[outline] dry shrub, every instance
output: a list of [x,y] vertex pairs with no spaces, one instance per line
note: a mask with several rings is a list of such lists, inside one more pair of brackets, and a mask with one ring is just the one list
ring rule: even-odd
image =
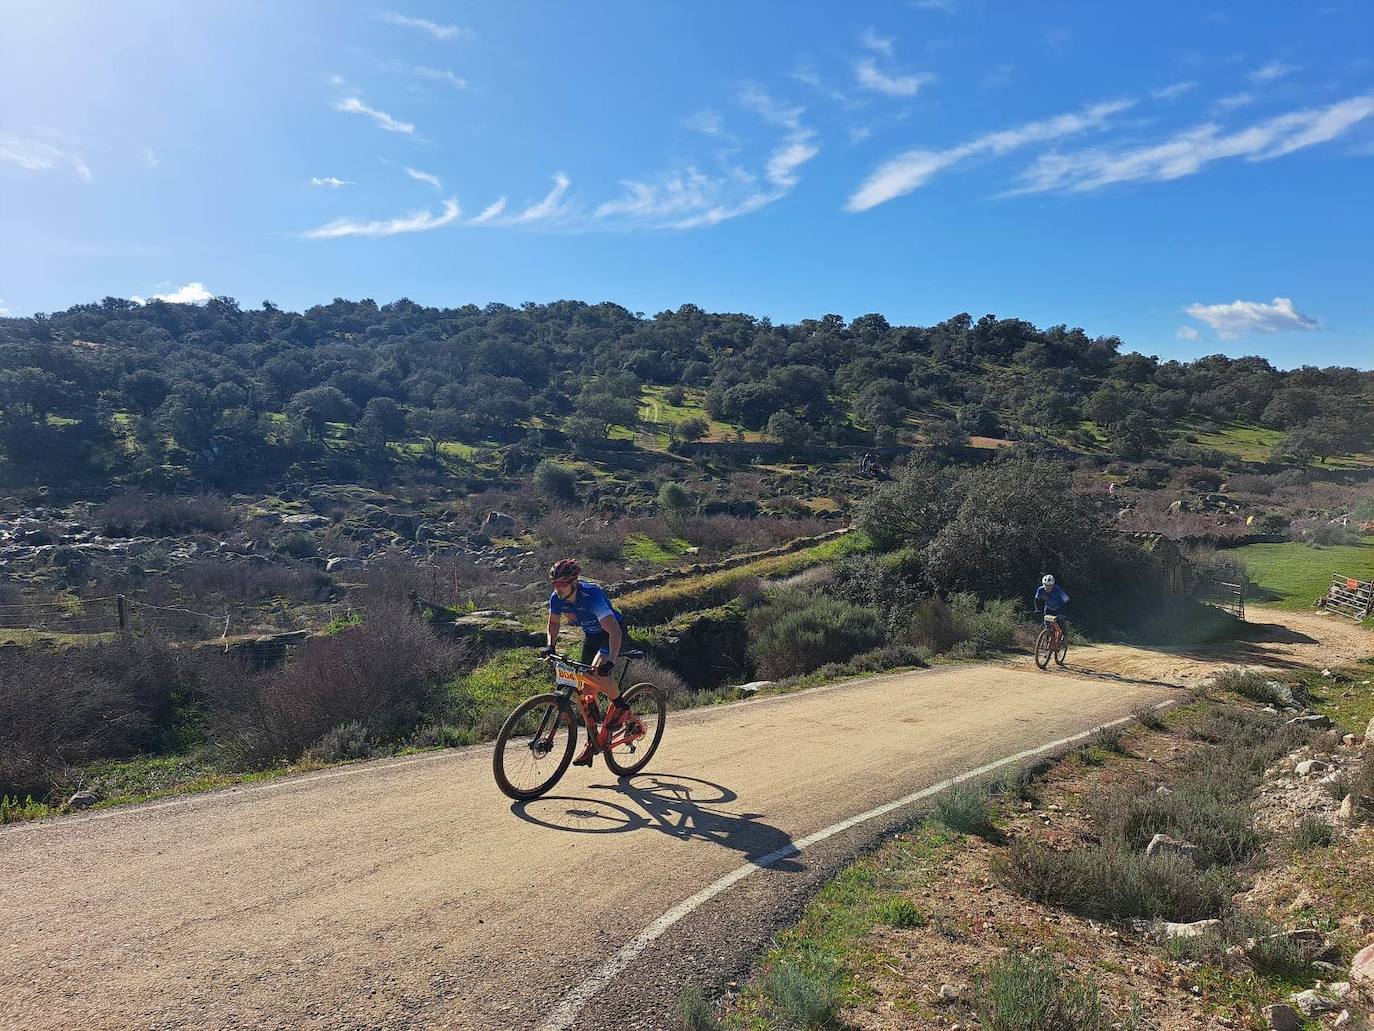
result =
[[998,871],[1010,889],[1034,901],[1061,907],[1082,916],[1095,919],[1143,918],[1187,922],[1219,916],[1229,905],[1237,883],[1229,873],[1217,867],[1202,872],[1190,860],[1175,856],[1150,857],[1115,846],[1081,846],[1071,851],[1060,851],[1038,842],[1016,843],[997,863]]
[[402,555],[387,555],[370,560],[365,569],[349,574],[363,584],[358,598],[363,608],[408,604],[412,593],[436,604],[460,609],[470,600],[480,608],[495,607],[508,608],[519,600],[506,588],[500,586],[500,571],[476,565],[471,558],[463,555],[436,556],[423,562]]
[[184,497],[153,496],[129,493],[115,496],[100,506],[94,514],[94,520],[108,534],[115,536],[172,536],[196,532],[223,533],[235,527],[239,520],[238,513],[221,498],[206,494]]
[[908,625],[902,634],[902,642],[927,649],[931,654],[944,654],[962,639],[955,615],[944,601],[936,596],[926,599],[916,606]]
[[195,730],[186,723],[203,675],[203,659],[151,639],[129,638],[112,643],[51,652],[22,651],[0,657],[0,794],[47,796],[67,769],[89,762],[182,745]]
[[437,638],[422,620],[399,605],[379,605],[368,608],[364,622],[327,637],[311,638],[282,668],[253,675],[221,678],[209,689],[212,737],[248,763],[295,758],[337,726],[357,722],[373,741],[392,741],[412,732],[421,722],[441,720],[447,697],[444,685],[468,665],[464,648]]
[[331,584],[329,577],[315,567],[276,565],[267,566],[217,561],[198,561],[179,568],[174,577],[181,588],[183,599],[209,603],[254,604],[272,597],[299,602],[312,601],[319,590]]

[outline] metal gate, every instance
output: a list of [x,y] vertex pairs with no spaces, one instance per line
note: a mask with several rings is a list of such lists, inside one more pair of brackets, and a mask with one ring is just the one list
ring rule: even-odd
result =
[[1360,580],[1333,573],[1331,583],[1325,596],[1317,600],[1316,605],[1321,608],[1329,610],[1359,621],[1369,617],[1374,611],[1374,582]]
[[1210,581],[1206,586],[1202,600],[1229,613],[1239,620],[1245,621],[1245,585],[1220,581]]

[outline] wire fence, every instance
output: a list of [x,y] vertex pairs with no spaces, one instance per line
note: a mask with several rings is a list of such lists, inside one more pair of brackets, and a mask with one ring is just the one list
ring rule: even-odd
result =
[[43,635],[86,635],[140,633],[180,639],[223,639],[229,635],[231,617],[227,614],[206,613],[178,607],[158,606],[131,600],[122,595],[85,599],[64,598],[52,599],[30,599],[0,604],[0,630]]

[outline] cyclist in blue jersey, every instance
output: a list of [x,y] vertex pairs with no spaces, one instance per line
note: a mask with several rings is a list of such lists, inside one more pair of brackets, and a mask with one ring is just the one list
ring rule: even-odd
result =
[[1045,614],[1054,617],[1061,631],[1067,630],[1063,614],[1070,600],[1062,586],[1057,585],[1054,577],[1046,573],[1042,578],[1040,587],[1036,590],[1034,598],[1035,609],[1038,614],[1043,610]]
[[[575,620],[584,633],[581,662],[594,667],[599,689],[612,703],[605,720],[613,729],[630,711],[620,696],[619,687],[608,677],[625,641],[623,616],[614,608],[604,590],[597,584],[580,579],[581,568],[575,559],[568,558],[556,562],[549,570],[552,592],[549,599],[549,617],[547,629],[547,645],[541,652],[546,655],[555,653],[562,620],[569,617]],[[590,766],[596,749],[595,741],[589,740],[581,755],[573,762],[577,765]]]

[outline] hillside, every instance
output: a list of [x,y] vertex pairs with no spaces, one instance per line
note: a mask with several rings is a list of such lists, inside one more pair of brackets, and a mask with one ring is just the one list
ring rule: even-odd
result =
[[0,319],[0,478],[13,487],[117,483],[154,489],[242,490],[287,479],[336,483],[437,476],[479,485],[529,469],[547,453],[574,452],[590,474],[700,452],[729,465],[816,448],[822,461],[849,460],[868,448],[892,457],[915,445],[962,453],[1022,442],[1126,462],[1160,459],[1218,466],[1228,459],[1295,466],[1370,467],[1374,375],[1349,369],[1275,370],[1265,359],[1212,356],[1188,364],[1123,353],[1123,342],[1059,325],[1043,330],[1021,320],[959,315],[931,327],[894,326],[875,313],[847,322],[833,315],[785,326],[744,314],[709,314],[691,304],[647,318],[610,303],[428,308],[403,300],[384,305],[339,300],[298,313],[217,298],[202,306],[110,299],[43,316]]

